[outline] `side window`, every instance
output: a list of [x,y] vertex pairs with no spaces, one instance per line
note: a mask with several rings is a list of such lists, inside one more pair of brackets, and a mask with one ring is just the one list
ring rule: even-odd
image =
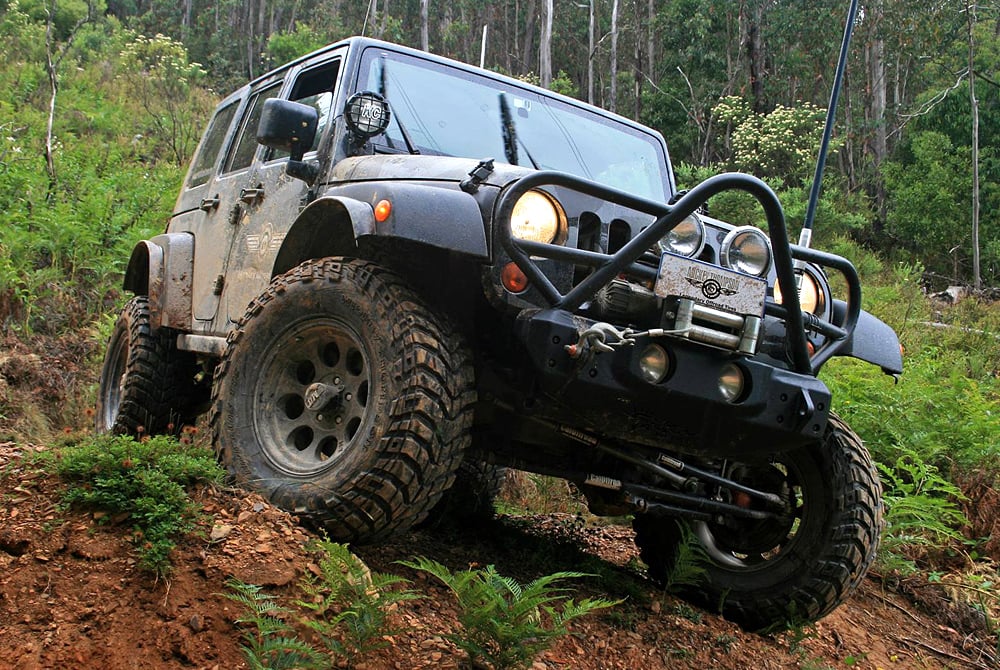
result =
[[236,100],[218,111],[210,122],[197,155],[192,162],[187,187],[194,188],[206,184],[212,174],[218,156],[228,131],[239,105],[240,100]]
[[224,171],[229,172],[246,168],[252,163],[254,154],[258,145],[256,141],[256,133],[261,114],[264,101],[271,98],[276,97],[281,87],[280,81],[256,93],[251,101],[249,111],[244,116],[239,134]]
[[[340,64],[339,59],[304,72],[298,78],[293,88],[289,100],[312,106],[317,110],[319,117],[316,135],[309,151],[316,151],[320,141],[326,127],[332,118],[333,93],[337,80]],[[284,151],[269,150],[265,160],[273,160],[288,157],[288,153]]]

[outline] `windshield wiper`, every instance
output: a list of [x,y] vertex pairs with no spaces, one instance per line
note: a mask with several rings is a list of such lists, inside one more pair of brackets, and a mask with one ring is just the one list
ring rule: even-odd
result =
[[522,141],[517,137],[516,126],[511,114],[509,105],[507,101],[506,94],[501,92],[499,95],[499,99],[501,119],[501,128],[505,154],[508,162],[513,165],[519,165],[518,158],[518,144],[520,144],[534,169],[538,170],[540,167]]
[[[419,155],[420,151],[415,146],[408,132],[401,119],[400,115],[397,113],[393,115],[400,131],[408,153],[412,155]],[[387,86],[387,65],[385,57],[380,59],[379,93],[388,103]],[[392,140],[387,133],[385,138],[390,148],[394,149]]]

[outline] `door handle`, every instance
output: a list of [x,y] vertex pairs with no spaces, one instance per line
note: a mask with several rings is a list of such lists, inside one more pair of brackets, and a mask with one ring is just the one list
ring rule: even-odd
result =
[[239,200],[251,204],[259,199],[263,199],[264,195],[264,188],[257,188],[241,189]]
[[208,212],[218,207],[220,203],[220,198],[218,194],[217,194],[212,197],[203,199],[200,202],[199,208],[204,211]]

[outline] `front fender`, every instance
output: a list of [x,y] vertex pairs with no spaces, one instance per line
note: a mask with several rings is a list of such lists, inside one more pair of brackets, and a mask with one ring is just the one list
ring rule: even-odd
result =
[[[903,372],[902,354],[898,338],[893,329],[882,321],[868,312],[861,310],[856,327],[838,356],[851,356],[880,367],[886,374],[897,375]],[[833,300],[833,319],[835,323],[843,324],[846,314],[846,303],[839,300]]]
[[137,295],[144,295],[149,297],[151,327],[155,329],[161,326],[186,329],[190,326],[192,302],[191,289],[193,276],[194,238],[190,232],[164,234],[139,242],[133,250],[125,274],[123,287]]
[[331,188],[323,197],[340,197],[362,202],[373,208],[383,199],[391,203],[391,212],[386,220],[379,222],[373,217],[352,220],[355,236],[360,237],[368,235],[403,238],[485,260],[489,255],[483,218],[479,204],[473,196],[458,189],[457,184],[449,185],[384,181],[347,184]]

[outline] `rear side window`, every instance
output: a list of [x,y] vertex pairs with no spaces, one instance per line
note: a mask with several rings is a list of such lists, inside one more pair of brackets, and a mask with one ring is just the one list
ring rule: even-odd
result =
[[243,169],[249,167],[253,160],[258,144],[256,140],[256,133],[262,111],[263,103],[268,99],[276,97],[281,87],[280,81],[256,93],[250,103],[249,112],[244,115],[239,135],[224,172],[229,172]]
[[214,170],[215,165],[229,128],[235,115],[240,101],[235,100],[218,111],[210,122],[198,152],[192,163],[188,183],[188,188],[193,188],[203,185],[208,182]]

